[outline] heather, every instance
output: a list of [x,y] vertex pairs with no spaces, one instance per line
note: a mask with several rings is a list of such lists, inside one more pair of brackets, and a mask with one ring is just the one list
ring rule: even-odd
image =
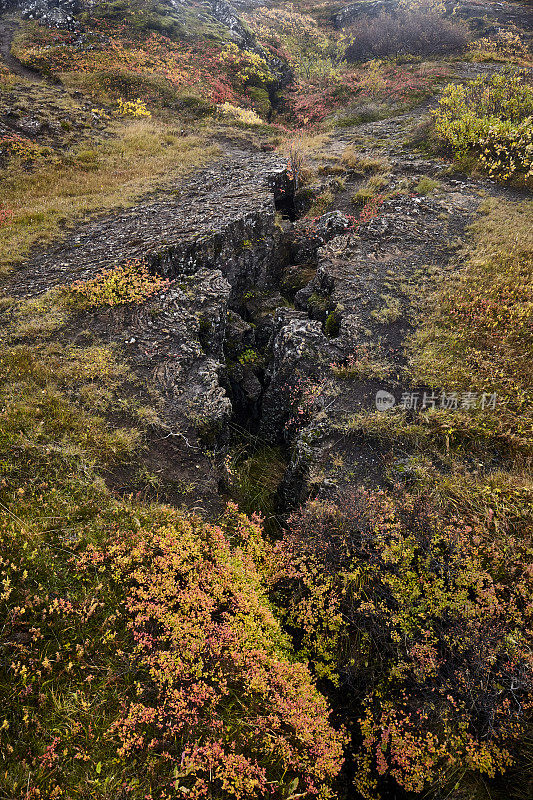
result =
[[324,79],[319,77],[300,81],[287,98],[288,111],[297,124],[312,128],[321,126],[325,127],[342,126],[384,118],[410,107],[432,93],[435,87],[442,83],[448,75],[446,66],[435,64],[405,65],[383,64],[373,62],[359,68],[342,70],[334,78]]

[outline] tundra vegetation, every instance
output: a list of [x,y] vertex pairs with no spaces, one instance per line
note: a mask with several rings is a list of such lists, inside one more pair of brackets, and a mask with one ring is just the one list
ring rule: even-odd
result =
[[[238,2],[242,39],[205,9],[210,3],[113,0],[80,4],[74,26],[50,27],[13,8],[0,19],[0,31],[15,31],[5,63],[0,59],[0,262],[5,289],[0,300],[0,796],[6,800],[391,800],[529,800],[533,791],[532,485],[533,395],[531,380],[533,287],[533,97],[531,37],[511,13],[520,4],[479,1],[479,16],[434,0],[354,3],[350,17],[334,2]],[[291,444],[314,420],[324,420],[323,384],[297,373],[283,389],[290,414],[283,424],[281,445],[244,428],[205,457],[223,462],[225,509],[211,512],[177,503],[148,456],[161,431],[162,396],[126,356],[124,345],[100,337],[112,314],[147,315],[145,303],[175,284],[141,257],[44,290],[10,293],[9,281],[28,260],[71,234],[82,221],[121,211],[165,190],[180,196],[180,181],[219,156],[226,140],[243,153],[278,151],[297,190],[303,235],[317,249],[318,217],[342,204],[348,237],[379,216],[383,203],[412,196],[429,208],[446,183],[475,180],[482,205],[454,252],[453,271],[436,267],[395,295],[394,274],[369,316],[377,337],[327,366],[346,391],[388,380],[396,369],[406,384],[498,395],[497,407],[379,413],[354,409],[334,431],[363,451],[367,442],[408,457],[406,472],[335,487],[279,509]],[[332,344],[341,332],[342,314],[320,287],[309,293],[307,309]],[[317,277],[312,256],[283,277],[277,307],[293,314],[295,295]],[[264,379],[267,352],[246,344],[225,367]],[[411,328],[398,367],[387,360],[382,340],[388,330],[406,318]],[[398,154],[379,124],[422,108]],[[439,176],[398,174],[397,162],[417,157],[442,166]],[[260,292],[249,291],[241,300],[254,329]],[[121,474],[132,476],[127,491],[116,489]],[[280,237],[290,224],[278,214]]]

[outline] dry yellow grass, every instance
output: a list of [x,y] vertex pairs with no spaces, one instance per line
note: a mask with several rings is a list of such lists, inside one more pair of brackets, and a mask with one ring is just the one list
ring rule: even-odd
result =
[[0,176],[0,193],[4,206],[13,210],[14,215],[10,224],[0,228],[0,270],[5,271],[11,265],[24,259],[33,245],[46,243],[58,235],[62,225],[90,214],[128,205],[149,191],[171,185],[187,171],[204,163],[218,153],[218,148],[207,145],[202,136],[182,136],[164,121],[138,120],[115,122],[110,125],[111,137],[98,143],[90,150],[81,148],[71,151],[67,156],[45,157],[29,171],[21,161],[13,160]]

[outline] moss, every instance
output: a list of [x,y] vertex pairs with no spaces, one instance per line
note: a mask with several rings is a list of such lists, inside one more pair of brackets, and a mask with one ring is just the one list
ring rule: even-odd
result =
[[[145,33],[151,31],[155,31],[171,38],[177,39],[185,37],[186,33],[183,17],[171,5],[143,0],[112,0],[112,2],[100,2],[92,8],[90,14],[91,18],[110,19],[117,21],[125,21],[132,30]],[[89,14],[83,14],[80,19],[85,20],[89,19]]]
[[308,305],[312,316],[324,319],[329,303],[329,298],[317,292],[313,292],[309,298]]
[[312,280],[316,273],[315,267],[295,266],[286,270],[282,278],[281,287],[284,292],[291,296],[308,284]]
[[216,106],[212,103],[196,95],[190,94],[180,94],[176,100],[176,104],[177,110],[184,112],[194,118],[200,118],[212,115],[216,109]]
[[438,190],[441,186],[440,182],[431,178],[427,176],[423,176],[419,181],[415,189],[418,194],[423,195],[431,194]]
[[272,111],[272,107],[268,93],[263,87],[249,86],[246,91],[246,93],[251,99],[254,110],[264,119],[268,119]]
[[324,326],[324,331],[327,336],[331,337],[335,337],[339,335],[341,321],[341,317],[337,310],[333,310],[327,315],[326,320]]

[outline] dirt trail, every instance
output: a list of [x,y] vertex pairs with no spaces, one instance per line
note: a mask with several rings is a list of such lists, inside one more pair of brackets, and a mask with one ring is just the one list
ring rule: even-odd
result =
[[10,70],[19,76],[34,82],[42,82],[46,80],[41,74],[36,71],[26,67],[16,58],[11,54],[11,45],[17,29],[17,24],[4,18],[0,17],[0,56]]

